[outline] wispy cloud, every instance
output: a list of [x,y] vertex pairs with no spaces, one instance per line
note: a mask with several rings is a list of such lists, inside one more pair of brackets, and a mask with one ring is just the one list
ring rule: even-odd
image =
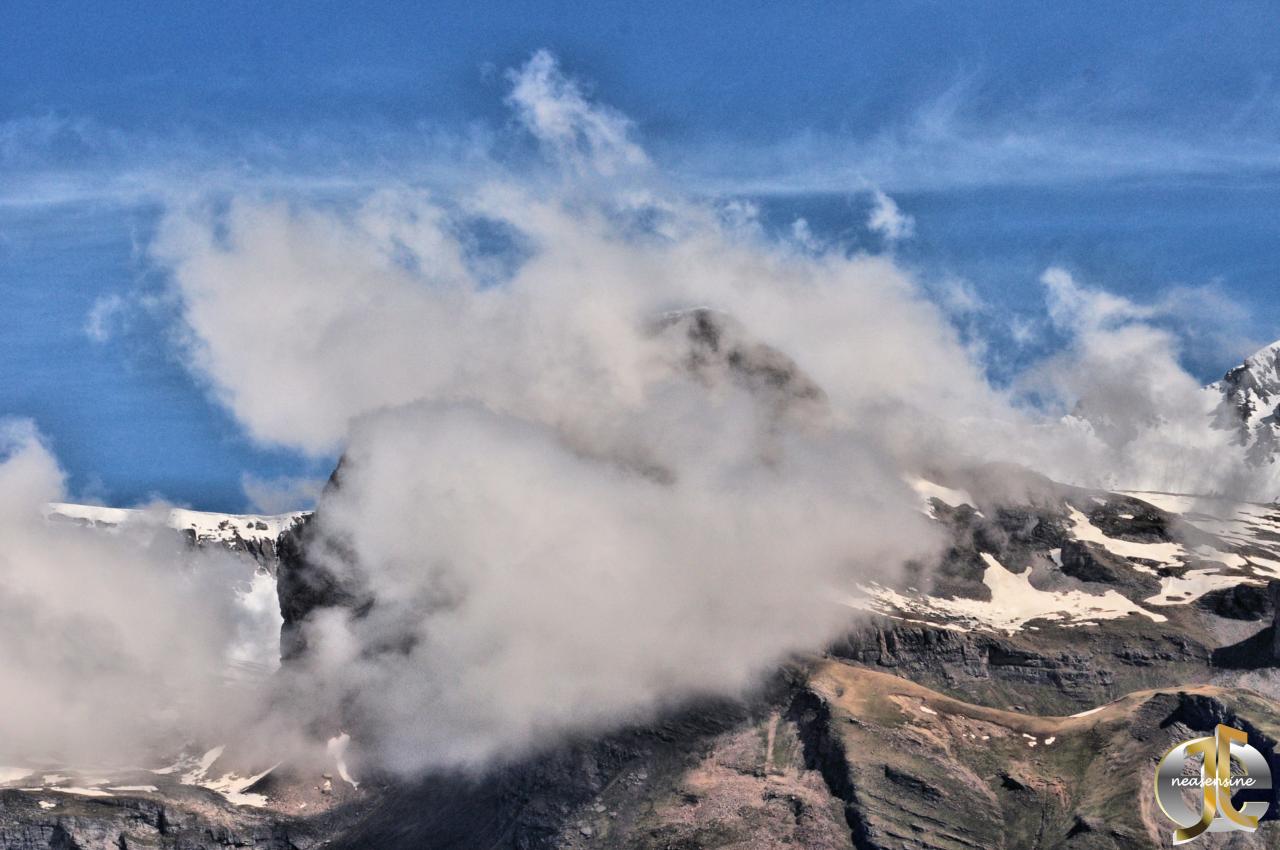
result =
[[512,86],[508,101],[529,133],[554,153],[558,159],[575,167],[609,175],[623,168],[644,166],[649,158],[633,139],[634,127],[629,118],[612,108],[588,101],[577,81],[561,73],[556,58],[546,50],[539,50],[521,67],[510,72],[508,76]]
[[271,478],[265,478],[247,473],[242,476],[242,487],[252,509],[259,513],[271,515],[313,508],[323,489],[326,479],[290,476]]
[[874,203],[868,218],[867,225],[870,230],[879,234],[890,244],[911,237],[915,230],[915,221],[913,217],[902,212],[897,203],[884,192],[878,189],[873,192]]
[[846,131],[806,129],[759,146],[738,139],[700,140],[672,151],[669,165],[709,191],[772,193],[850,191],[869,184],[890,191],[922,191],[976,186],[1051,185],[1114,178],[1166,178],[1280,172],[1280,116],[1273,106],[1280,98],[1270,86],[1234,121],[1211,121],[1183,126],[1122,120],[1136,107],[1097,89],[1046,92],[1030,103],[992,105],[985,91],[989,79],[971,70],[900,117],[878,122],[875,117]]
[[[542,50],[507,75],[517,127],[556,151],[561,164],[605,175],[645,165],[652,158],[683,184],[709,194],[862,192],[869,185],[893,192],[999,185],[1050,185],[1121,178],[1179,180],[1193,177],[1280,173],[1280,118],[1272,107],[1273,88],[1263,85],[1230,119],[1183,127],[1121,121],[1125,104],[1092,91],[1055,92],[1028,104],[989,106],[982,74],[966,72],[932,96],[892,118],[869,117],[847,130],[801,128],[782,135],[719,137],[711,130],[668,137],[660,128],[639,126],[614,108],[592,108],[582,84],[560,73],[555,57]],[[195,187],[355,193],[392,178],[440,185],[485,177],[469,169],[483,169],[496,149],[512,142],[512,126],[479,120],[463,127],[422,121],[394,123],[363,117],[359,124],[334,121],[263,130],[232,126],[209,129],[175,123],[160,129],[126,129],[83,116],[41,113],[0,121],[0,163],[7,171],[0,206],[33,206],[85,202],[143,204]]]
[[84,329],[87,336],[93,341],[99,343],[105,343],[112,337],[128,306],[127,300],[117,292],[97,298],[92,306],[86,318]]

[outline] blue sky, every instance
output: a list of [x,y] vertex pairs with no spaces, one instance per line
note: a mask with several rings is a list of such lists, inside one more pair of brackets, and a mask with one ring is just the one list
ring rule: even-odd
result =
[[[201,508],[243,509],[243,478],[324,475],[331,461],[253,445],[183,365],[176,352],[162,277],[147,261],[147,247],[164,201],[175,193],[255,190],[343,195],[391,180],[430,183],[459,178],[440,162],[479,148],[507,161],[530,155],[505,106],[506,71],[545,47],[598,98],[631,117],[641,140],[666,173],[706,194],[753,199],[780,230],[803,216],[818,237],[873,251],[885,248],[865,226],[873,188],[889,193],[916,227],[894,250],[940,300],[961,289],[988,306],[956,320],[993,343],[992,376],[1000,381],[1054,345],[1036,279],[1051,264],[1139,301],[1195,292],[1168,320],[1183,337],[1186,367],[1208,381],[1254,344],[1280,337],[1280,77],[1280,18],[1268,4],[832,4],[438,3],[434,4],[266,3],[173,4],[9,2],[0,7],[0,415],[32,416],[55,446],[76,495],[124,504],[157,494]],[[114,312],[114,299],[141,297],[150,309]]]

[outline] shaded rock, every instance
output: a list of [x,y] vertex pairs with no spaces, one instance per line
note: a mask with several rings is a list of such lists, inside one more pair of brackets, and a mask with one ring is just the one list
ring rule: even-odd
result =
[[1222,617],[1230,619],[1250,621],[1269,620],[1274,616],[1275,603],[1267,587],[1253,584],[1241,584],[1236,586],[1210,591],[1196,600],[1195,605]]

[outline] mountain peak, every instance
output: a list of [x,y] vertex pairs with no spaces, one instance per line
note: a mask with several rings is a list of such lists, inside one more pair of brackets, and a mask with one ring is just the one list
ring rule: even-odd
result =
[[1229,371],[1222,380],[1212,386],[1223,396],[1217,415],[1217,426],[1238,432],[1240,443],[1248,448],[1249,458],[1256,463],[1271,463],[1280,455],[1280,340],[1251,354],[1241,365]]
[[1243,369],[1248,371],[1260,385],[1267,387],[1273,393],[1280,391],[1280,339],[1260,349],[1246,359],[1242,365],[1232,372]]

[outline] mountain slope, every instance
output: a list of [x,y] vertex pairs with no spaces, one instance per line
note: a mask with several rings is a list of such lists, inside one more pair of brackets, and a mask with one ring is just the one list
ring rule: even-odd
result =
[[127,509],[67,503],[50,503],[45,512],[46,519],[52,522],[68,522],[112,532],[127,526],[148,523],[161,525],[182,533],[193,545],[216,545],[249,555],[274,574],[277,557],[277,544],[282,534],[310,513],[294,512],[277,515],[237,515],[168,507]]
[[[911,565],[896,583],[848,589],[851,630],[822,658],[802,659],[747,703],[706,703],[672,711],[651,725],[556,746],[481,777],[435,774],[413,784],[366,776],[358,790],[336,778],[293,773],[285,766],[257,781],[174,781],[192,770],[139,777],[0,775],[0,847],[213,847],[233,843],[275,847],[471,848],[480,836],[487,846],[521,848],[954,848],[1090,848],[1166,846],[1168,825],[1147,800],[1150,765],[1161,748],[1224,717],[1261,735],[1271,747],[1276,737],[1275,600],[1267,582],[1280,576],[1280,508],[1159,494],[1104,493],[1066,486],[1007,468],[981,468],[915,484],[926,512],[951,535],[952,546],[938,564]],[[169,518],[198,545],[280,554],[279,600],[299,624],[326,607],[369,603],[338,584],[313,583],[303,541],[308,524],[294,519],[175,514]],[[91,522],[109,533],[133,514],[55,505],[49,520]],[[1269,823],[1253,838],[1238,835],[1235,847],[1269,846],[1275,827]],[[205,776],[231,775],[216,755]]]

